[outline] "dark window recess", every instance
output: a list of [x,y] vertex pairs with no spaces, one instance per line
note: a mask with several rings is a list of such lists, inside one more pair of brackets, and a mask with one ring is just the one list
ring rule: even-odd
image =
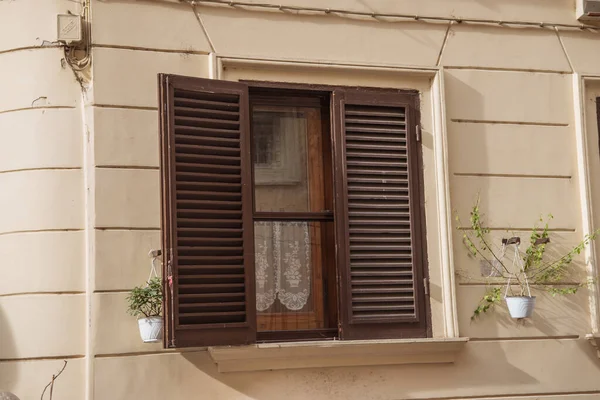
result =
[[430,335],[429,306],[424,287],[427,277],[426,264],[421,147],[415,136],[419,117],[417,92],[396,90],[314,87],[219,81],[159,74],[161,147],[162,229],[165,287],[165,346],[172,347],[243,344],[259,341],[304,340],[332,338],[357,339],[423,337]]

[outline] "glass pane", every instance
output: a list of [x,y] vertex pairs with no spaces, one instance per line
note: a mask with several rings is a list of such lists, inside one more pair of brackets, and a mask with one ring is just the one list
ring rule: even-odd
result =
[[322,275],[324,255],[322,245],[323,227],[326,223],[315,222],[277,221],[254,222],[255,237],[256,308],[259,331],[317,329],[324,327],[323,279]]
[[[319,183],[322,179],[322,172],[318,176],[312,176],[315,169],[309,167],[314,158],[322,171],[321,162],[322,158],[320,142],[320,111],[314,108],[298,107],[254,106],[252,118],[253,152],[255,191],[255,210],[261,212],[297,212],[322,211],[322,205],[315,203],[315,196],[320,196]],[[311,137],[317,137],[317,142]]]

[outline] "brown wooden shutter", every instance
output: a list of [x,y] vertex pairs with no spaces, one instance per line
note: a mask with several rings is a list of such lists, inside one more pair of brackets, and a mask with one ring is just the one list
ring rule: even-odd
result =
[[597,121],[597,126],[599,134],[598,133],[598,137],[599,149],[600,147],[600,97],[598,97],[595,99],[596,103]]
[[160,74],[159,78],[160,88],[160,104],[162,199],[162,229],[165,288],[165,346],[172,347],[254,343],[256,336],[252,209],[251,172],[249,144],[248,90],[245,84]]
[[425,252],[424,231],[424,210],[422,198],[420,145],[416,140],[416,126],[418,119],[418,93],[342,90],[334,92],[334,111],[336,142],[336,226],[340,271],[341,313],[340,336],[344,339],[359,339],[424,337],[428,335],[427,305],[424,293]]

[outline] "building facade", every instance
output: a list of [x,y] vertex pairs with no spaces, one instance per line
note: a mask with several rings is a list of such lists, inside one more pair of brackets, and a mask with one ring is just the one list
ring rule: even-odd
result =
[[[0,243],[3,264],[0,282],[0,390],[11,391],[23,399],[35,398],[67,359],[67,366],[55,384],[54,399],[221,399],[225,400],[326,399],[510,399],[525,398],[586,400],[600,397],[600,360],[591,338],[599,332],[600,314],[597,282],[565,298],[539,292],[534,317],[519,322],[510,318],[505,307],[472,322],[471,315],[486,288],[478,262],[468,256],[455,215],[466,221],[478,193],[492,237],[499,241],[508,229],[523,237],[540,215],[553,214],[550,239],[561,246],[575,245],[600,225],[600,160],[597,100],[600,96],[600,31],[580,25],[573,0],[489,1],[451,0],[330,0],[325,4],[311,0],[287,0],[270,5],[251,0],[244,3],[110,0],[17,0],[0,2]],[[149,250],[161,248],[161,190],[158,73],[225,81],[258,81],[409,90],[418,95],[422,187],[428,306],[428,339],[350,343],[338,348],[325,341],[299,345],[165,348],[162,343],[142,344],[135,319],[126,314],[128,290],[148,279]],[[72,52],[56,40],[56,14],[82,14],[87,41]],[[598,274],[592,245],[575,259],[576,273],[562,284],[582,283]],[[253,160],[260,163],[294,154],[276,154]]]

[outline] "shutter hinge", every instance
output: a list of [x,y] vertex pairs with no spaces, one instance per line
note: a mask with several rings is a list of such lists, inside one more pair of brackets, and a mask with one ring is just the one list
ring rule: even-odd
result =
[[422,126],[418,125],[416,127],[416,141],[419,142],[421,141],[421,127]]
[[424,278],[423,280],[424,288],[425,295],[429,295],[429,282],[428,278]]

